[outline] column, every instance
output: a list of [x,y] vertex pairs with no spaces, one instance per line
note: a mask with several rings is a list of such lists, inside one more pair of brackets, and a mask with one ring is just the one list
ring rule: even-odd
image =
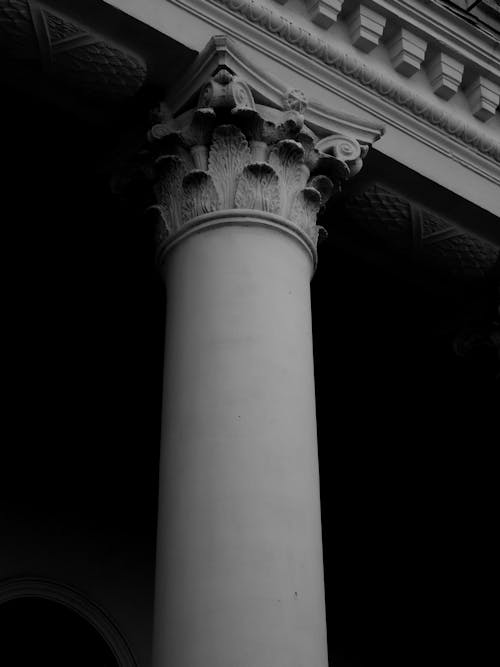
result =
[[201,88],[197,107],[172,120],[164,118],[149,133],[159,227],[159,263],[166,282],[167,315],[154,626],[154,667],[327,667],[327,656],[309,283],[316,264],[316,246],[321,230],[316,224],[317,212],[339,185],[359,164],[351,162],[315,149],[317,138],[304,122],[305,101],[300,94],[290,96],[282,110],[255,105],[249,86],[224,68]]

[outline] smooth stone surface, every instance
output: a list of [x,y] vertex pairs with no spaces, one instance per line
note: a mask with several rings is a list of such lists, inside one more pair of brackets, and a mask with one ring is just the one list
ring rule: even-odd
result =
[[155,666],[184,667],[327,667],[326,636],[309,281],[312,270],[311,256],[292,236],[275,229],[247,226],[213,227],[187,237],[169,251],[165,269],[168,296],[164,396],[164,415],[160,486],[155,624]]

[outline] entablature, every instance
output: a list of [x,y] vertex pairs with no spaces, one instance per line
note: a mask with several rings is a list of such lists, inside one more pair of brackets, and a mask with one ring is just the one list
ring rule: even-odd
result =
[[[377,150],[490,212],[498,215],[498,194],[500,186],[500,117],[497,110],[500,97],[500,53],[494,32],[477,30],[436,0],[424,3],[407,0],[323,0],[319,2],[262,0],[145,0],[139,5],[131,0],[104,0],[199,53],[213,35],[223,34],[233,39],[240,54],[258,70],[272,73],[275,79],[286,81],[305,92],[310,101],[310,109],[320,115],[325,108],[331,116],[331,109],[348,124],[349,116],[364,121],[369,126],[384,124],[387,131],[377,144]],[[330,19],[318,19],[321,12]]]

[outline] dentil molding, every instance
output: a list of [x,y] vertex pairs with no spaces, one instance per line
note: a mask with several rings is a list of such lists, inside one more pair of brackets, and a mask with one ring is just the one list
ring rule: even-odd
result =
[[[336,21],[339,13],[342,8],[343,0],[305,0],[305,3],[310,15],[312,21],[319,26],[323,28],[328,28]],[[278,0],[281,4],[285,4],[282,0]]]
[[354,46],[367,53],[368,53],[378,46],[382,37],[386,25],[386,21],[385,17],[372,10],[369,6],[360,3],[347,18],[347,23],[351,39]]

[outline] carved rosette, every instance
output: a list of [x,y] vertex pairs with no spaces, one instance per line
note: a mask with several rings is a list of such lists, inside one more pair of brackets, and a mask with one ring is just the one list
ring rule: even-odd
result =
[[156,202],[151,208],[159,214],[160,244],[163,248],[188,225],[191,229],[199,216],[220,211],[235,210],[263,212],[282,220],[315,247],[323,229],[316,224],[317,214],[333,193],[340,189],[341,183],[358,172],[365,151],[354,138],[335,135],[330,142],[323,138],[324,151],[317,148],[318,138],[304,123],[305,98],[300,91],[292,91],[284,97],[282,110],[255,104],[251,91],[246,83],[226,69],[221,69],[200,90],[197,108],[189,110],[175,118],[169,118],[164,109],[160,109],[158,121],[148,132],[148,151],[151,162]]

